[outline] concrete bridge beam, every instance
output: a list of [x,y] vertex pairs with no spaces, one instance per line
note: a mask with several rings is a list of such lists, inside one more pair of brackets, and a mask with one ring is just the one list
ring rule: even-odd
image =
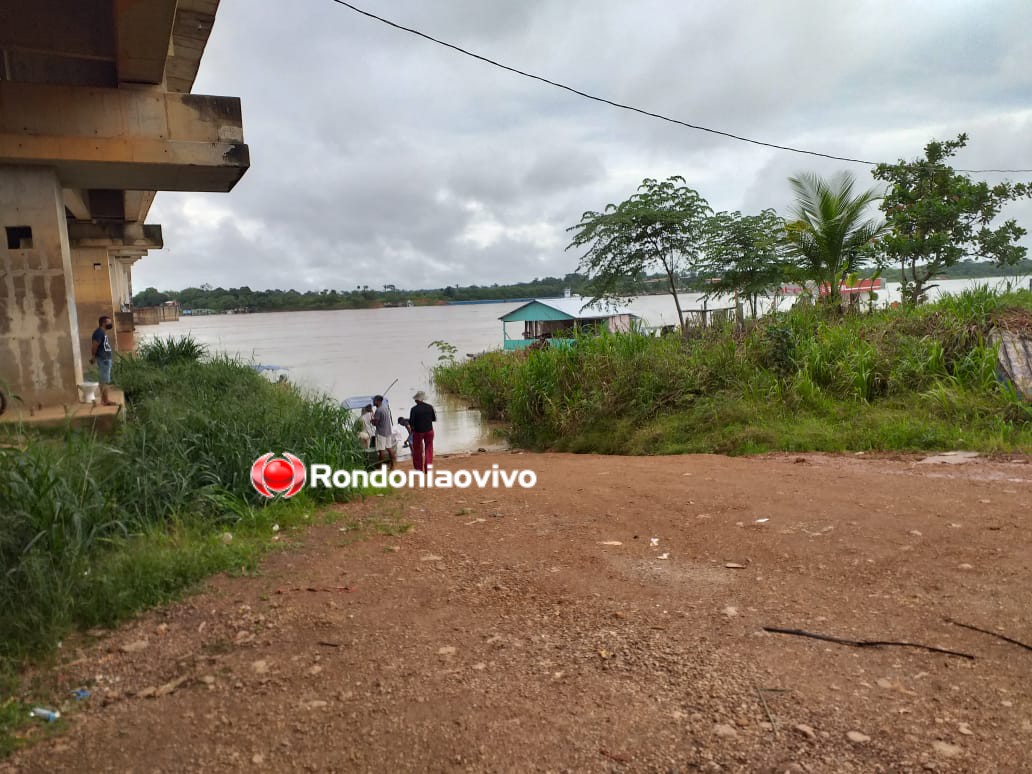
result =
[[117,73],[119,81],[152,84],[162,84],[164,80],[164,75],[177,9],[177,0],[115,0],[114,9],[117,56]]
[[171,93],[145,88],[89,88],[0,81],[0,164],[46,164],[56,169],[64,188],[145,191],[167,190],[228,192],[249,168],[249,152],[243,138],[240,102],[237,98]]
[[161,249],[163,245],[162,226],[155,224],[145,224],[133,222],[111,223],[76,222],[68,224],[69,243],[74,247],[97,246],[113,248],[140,248],[144,251]]
[[156,191],[136,191],[128,190],[124,192],[124,205],[125,221],[131,221],[143,222],[156,195]]

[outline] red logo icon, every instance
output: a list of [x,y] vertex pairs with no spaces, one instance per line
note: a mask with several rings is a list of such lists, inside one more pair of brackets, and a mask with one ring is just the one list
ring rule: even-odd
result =
[[308,472],[299,458],[289,453],[284,453],[282,457],[276,457],[270,452],[256,459],[251,468],[251,482],[258,493],[269,499],[280,494],[283,498],[289,498],[297,494],[305,485]]

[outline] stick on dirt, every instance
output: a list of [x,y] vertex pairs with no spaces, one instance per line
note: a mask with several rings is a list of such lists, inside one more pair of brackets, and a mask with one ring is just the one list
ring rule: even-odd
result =
[[309,587],[280,588],[275,591],[276,594],[284,594],[290,592],[353,592],[354,588],[349,586],[321,587],[307,586]]
[[853,640],[809,632],[797,629],[790,629],[764,626],[763,631],[805,637],[856,647],[873,647],[892,646],[909,647],[974,660],[975,656],[970,654],[916,643],[897,641]]
[[600,754],[618,763],[625,764],[631,760],[625,755],[608,751],[606,748],[600,748]]
[[957,621],[946,617],[945,621],[954,625],[983,633],[997,638],[1018,646],[1030,651],[1032,651],[1032,646],[1020,641],[998,633],[975,626]]
[[779,736],[777,724],[775,719],[766,701],[760,688],[756,687],[756,692],[765,711],[772,728],[772,730],[775,736]]

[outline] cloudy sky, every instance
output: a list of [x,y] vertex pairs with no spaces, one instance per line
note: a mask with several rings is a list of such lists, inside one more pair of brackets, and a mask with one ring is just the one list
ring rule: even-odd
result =
[[[871,185],[868,168],[751,146],[614,109],[502,71],[356,14],[328,0],[222,0],[194,92],[241,96],[252,167],[230,194],[160,193],[147,220],[163,224],[166,247],[134,266],[134,286],[173,289],[202,284],[259,288],[342,289],[390,283],[406,288],[516,281],[571,272],[578,263],[565,231],[585,211],[627,198],[644,178],[681,175],[717,209],[788,209],[788,175],[849,169]],[[925,142],[966,131],[971,139],[954,164],[966,168],[1032,168],[1032,2],[953,0],[767,1],[551,0],[355,0],[358,6],[500,61],[620,102],[749,137],[845,156],[891,161],[918,156]],[[1023,203],[1006,212],[1032,231],[1032,204]]]

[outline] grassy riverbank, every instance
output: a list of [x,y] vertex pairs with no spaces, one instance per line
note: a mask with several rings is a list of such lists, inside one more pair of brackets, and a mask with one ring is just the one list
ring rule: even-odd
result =
[[700,452],[742,454],[776,450],[916,450],[961,448],[989,451],[1032,450],[1032,408],[996,379],[996,351],[986,338],[996,323],[1026,329],[1032,320],[1032,292],[997,294],[983,288],[923,306],[836,317],[808,308],[765,318],[744,333],[714,330],[694,338],[613,335],[581,339],[574,348],[514,353],[492,352],[471,361],[439,366],[435,372],[437,386],[473,401],[491,418],[507,421],[512,442],[531,448],[622,454],[662,454]]
[[149,606],[169,600],[204,577],[221,570],[247,568],[270,546],[274,523],[284,529],[314,517],[318,504],[347,493],[333,490],[305,490],[292,500],[267,503],[250,486],[251,462],[261,453],[287,451],[345,468],[360,464],[356,442],[346,429],[351,417],[333,402],[270,383],[246,364],[220,357],[198,359],[198,348],[190,342],[165,343],[145,348],[141,356],[117,361],[114,376],[127,395],[127,420],[114,436],[100,436],[80,431],[46,435],[12,435],[0,439],[0,658],[8,667],[49,654],[71,629],[112,624]]

